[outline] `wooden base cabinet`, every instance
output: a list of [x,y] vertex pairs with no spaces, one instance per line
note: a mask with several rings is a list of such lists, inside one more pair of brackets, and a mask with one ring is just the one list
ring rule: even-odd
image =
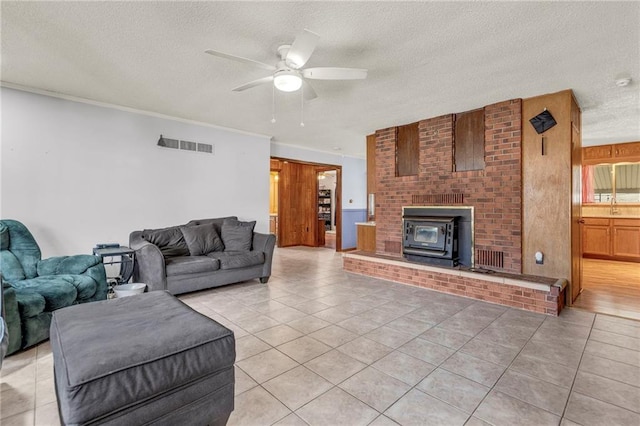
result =
[[620,218],[583,218],[583,256],[587,257],[627,261],[636,261],[640,262],[640,219]]
[[606,256],[611,256],[611,237],[610,220],[602,218],[585,218],[583,226],[583,254],[587,255]]
[[640,219],[613,219],[612,227],[613,233],[612,255],[615,257],[633,258],[640,259]]
[[357,250],[369,252],[376,252],[376,229],[375,225],[365,224],[356,224],[357,232]]

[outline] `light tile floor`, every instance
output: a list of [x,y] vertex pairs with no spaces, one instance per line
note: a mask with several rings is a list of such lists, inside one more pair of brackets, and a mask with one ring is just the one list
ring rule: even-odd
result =
[[[229,425],[464,425],[576,425],[640,425],[640,322],[567,308],[555,318],[343,272],[341,255],[327,249],[290,248],[275,250],[272,278],[266,286],[255,281],[180,296],[184,303],[234,330],[237,341],[236,401]],[[48,342],[7,358],[1,370],[0,421],[4,426],[59,424],[53,386],[51,350]]]

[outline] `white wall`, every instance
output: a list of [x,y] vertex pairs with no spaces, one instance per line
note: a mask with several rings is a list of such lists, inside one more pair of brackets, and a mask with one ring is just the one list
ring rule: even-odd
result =
[[[350,157],[343,157],[343,199],[342,203],[344,209],[367,209],[367,190],[366,186],[367,182],[366,163],[365,159]],[[345,182],[348,182],[348,191],[344,192],[345,186]]]
[[[361,158],[352,157],[301,148],[296,146],[287,145],[271,142],[271,156],[303,161],[342,166],[342,209],[366,209],[367,205],[366,200],[366,160]],[[366,139],[363,136],[363,145]]]
[[[98,242],[116,242],[127,245],[130,231],[181,224],[192,219],[236,215],[242,220],[257,220],[256,231],[268,233],[269,207],[269,167],[270,145],[268,137],[248,134],[210,126],[83,103],[6,88],[1,88],[1,172],[0,217],[20,220],[32,231],[42,250],[44,257],[88,252]],[[164,137],[214,144],[215,155],[160,148],[156,144],[161,133]]]

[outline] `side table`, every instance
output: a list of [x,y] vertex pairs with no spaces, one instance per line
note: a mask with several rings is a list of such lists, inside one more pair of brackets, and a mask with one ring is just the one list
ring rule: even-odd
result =
[[[127,283],[133,274],[135,258],[135,251],[129,247],[123,246],[116,247],[108,247],[104,248],[96,247],[93,248],[93,254],[100,257],[104,265],[120,264],[120,268],[119,275],[114,277],[108,277],[108,282],[114,283],[116,285]],[[109,287],[109,294],[112,294],[113,284]]]

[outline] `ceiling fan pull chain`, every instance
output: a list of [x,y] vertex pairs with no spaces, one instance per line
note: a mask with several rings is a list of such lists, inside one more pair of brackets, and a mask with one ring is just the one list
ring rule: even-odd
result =
[[301,88],[300,92],[301,94],[301,119],[300,126],[303,127],[305,126],[304,121],[304,84]]
[[275,111],[275,85],[273,85],[272,88],[272,114],[271,123],[275,123],[276,122]]

